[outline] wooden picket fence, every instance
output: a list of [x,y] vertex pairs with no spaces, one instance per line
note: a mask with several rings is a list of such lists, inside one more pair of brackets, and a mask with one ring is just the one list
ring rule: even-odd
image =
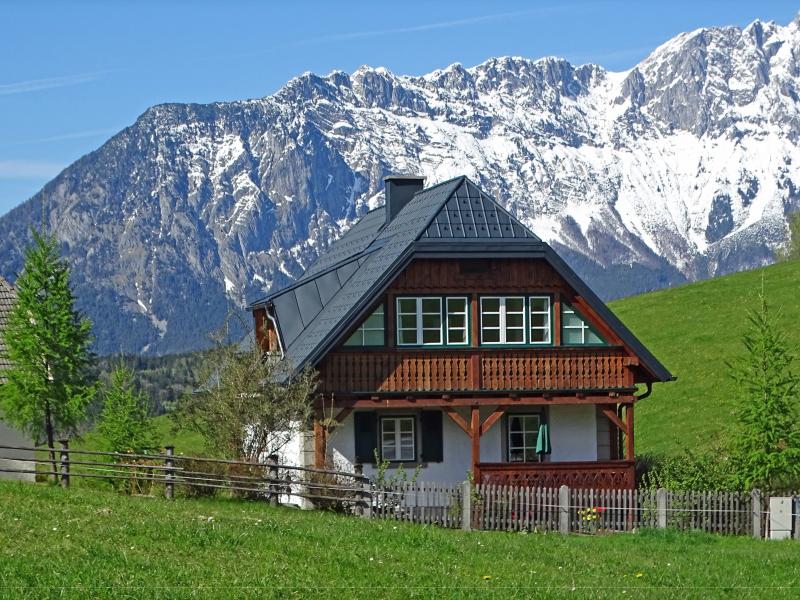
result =
[[[629,532],[645,528],[666,528],[703,531],[717,534],[762,536],[767,528],[767,500],[758,492],[672,492],[665,490],[594,490],[586,489],[525,487],[484,484],[474,486],[465,482],[460,484],[408,483],[372,488],[371,517],[458,528],[503,531],[523,531],[597,533]],[[800,513],[794,516],[797,525],[795,537],[800,537]]]

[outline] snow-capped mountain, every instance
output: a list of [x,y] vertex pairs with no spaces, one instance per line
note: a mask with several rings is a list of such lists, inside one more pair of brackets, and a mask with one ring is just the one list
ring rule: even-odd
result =
[[613,73],[595,65],[574,66],[562,59],[495,58],[468,69],[456,64],[420,77],[399,76],[381,68],[362,67],[353,73],[303,74],[266,98],[208,105],[174,104],[155,106],[97,150],[75,162],[33,198],[0,219],[0,274],[14,279],[30,226],[41,222],[43,201],[48,225],[62,241],[82,306],[94,320],[98,351],[169,352],[199,347],[227,310],[292,279],[364,212],[381,201],[382,176],[394,173],[422,173],[432,183],[464,173],[473,178],[559,251],[604,296],[613,297],[767,263],[787,234],[785,214],[800,207],[800,104],[800,23],[784,26],[756,21],[749,26],[702,29],[676,36],[627,73]]

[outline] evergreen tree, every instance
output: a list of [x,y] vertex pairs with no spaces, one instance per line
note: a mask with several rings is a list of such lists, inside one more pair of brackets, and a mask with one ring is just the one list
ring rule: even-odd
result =
[[157,436],[153,423],[148,417],[148,399],[134,389],[133,373],[121,361],[111,374],[110,382],[105,391],[103,408],[97,428],[106,450],[112,452],[142,453],[157,446]]
[[[69,434],[84,420],[86,409],[94,394],[95,388],[91,376],[91,323],[74,308],[75,300],[69,284],[69,266],[58,254],[56,238],[33,231],[33,244],[25,250],[23,271],[16,281],[17,300],[8,317],[5,331],[0,333],[4,338],[7,356],[13,366],[5,372],[7,383],[0,387],[0,410],[6,420],[25,431],[38,443],[44,438],[49,447],[53,447],[57,435]],[[55,454],[50,454],[55,471]]]
[[734,457],[739,484],[747,488],[759,487],[769,492],[783,490],[800,483],[800,378],[793,369],[795,357],[789,347],[784,334],[771,315],[765,296],[762,282],[759,309],[749,312],[749,329],[743,337],[745,353],[729,365],[730,373],[738,387],[739,400],[735,415],[738,422]]

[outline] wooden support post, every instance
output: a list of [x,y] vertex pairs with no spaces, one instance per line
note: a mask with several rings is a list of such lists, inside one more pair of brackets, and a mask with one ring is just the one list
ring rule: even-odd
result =
[[59,441],[61,450],[60,455],[60,484],[62,488],[68,488],[70,482],[69,449],[69,443],[68,439],[63,439]]
[[480,474],[479,470],[480,456],[480,412],[478,406],[473,406],[471,410],[471,439],[472,437],[471,451],[472,471],[475,483],[480,483]]
[[165,495],[167,499],[174,499],[174,471],[173,473],[174,462],[171,457],[174,455],[174,446],[170,445],[164,447],[167,458],[165,460],[165,466],[167,469],[165,472]]
[[280,485],[278,481],[278,470],[277,466],[278,462],[278,454],[270,454],[267,458],[267,463],[269,466],[268,472],[269,482],[268,486],[269,492],[269,504],[276,507],[279,503]]
[[667,525],[667,490],[663,488],[659,488],[656,493],[657,515],[657,526],[661,529],[666,529]]
[[752,532],[754,538],[761,539],[762,535],[762,529],[761,525],[762,521],[762,501],[761,492],[756,489],[751,492],[752,505],[751,510],[752,524],[753,528]]
[[472,484],[468,481],[464,481],[461,485],[462,512],[461,515],[461,529],[465,531],[470,531],[472,523]]
[[314,464],[315,468],[321,469],[325,467],[327,439],[326,440],[327,433],[325,428],[322,423],[320,415],[314,418]]
[[634,442],[634,405],[629,403],[626,407],[626,460],[634,460],[635,455]]
[[563,484],[559,489],[558,497],[559,513],[559,532],[564,535],[569,534],[570,528],[570,488]]

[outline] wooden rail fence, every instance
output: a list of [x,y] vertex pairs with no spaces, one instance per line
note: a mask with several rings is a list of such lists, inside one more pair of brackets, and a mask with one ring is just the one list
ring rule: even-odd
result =
[[[174,455],[172,446],[153,454],[119,453],[71,449],[65,439],[58,448],[28,447],[0,445],[0,472],[51,478],[67,489],[74,478],[100,479],[126,486],[128,491],[151,494],[163,488],[164,497],[174,498],[176,490],[187,489],[200,494],[222,490],[275,504],[307,501],[317,508],[327,508],[371,518],[386,519],[469,530],[578,532],[582,533],[627,532],[645,528],[668,528],[734,535],[751,535],[760,539],[768,533],[770,500],[757,492],[709,492],[687,491],[535,487],[490,484],[413,482],[377,485],[364,476],[360,464],[352,472],[311,468],[279,464],[275,454],[262,463]],[[800,497],[791,496],[790,529],[794,538],[800,539]]]

